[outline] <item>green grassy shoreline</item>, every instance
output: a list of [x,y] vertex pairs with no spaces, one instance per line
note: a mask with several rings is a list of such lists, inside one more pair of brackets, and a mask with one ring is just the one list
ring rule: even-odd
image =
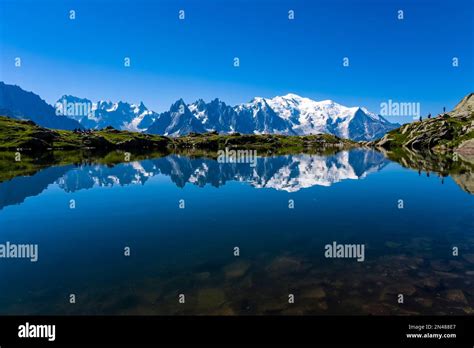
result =
[[18,120],[0,116],[0,150],[19,150],[33,152],[52,150],[78,150],[101,151],[121,150],[134,151],[189,152],[197,152],[201,151],[212,152],[227,148],[256,150],[263,153],[299,153],[304,152],[315,153],[333,149],[345,149],[359,146],[356,142],[339,138],[333,135],[323,134],[303,136],[265,135],[248,135],[234,134],[226,135],[213,132],[201,134],[191,134],[176,138],[150,134],[116,130],[110,127],[101,130],[91,131],[76,131],[54,130],[41,127],[30,121]]

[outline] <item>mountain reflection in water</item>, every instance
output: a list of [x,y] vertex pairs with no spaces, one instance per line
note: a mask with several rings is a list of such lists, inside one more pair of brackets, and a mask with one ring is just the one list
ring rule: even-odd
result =
[[389,162],[381,153],[371,150],[358,150],[344,151],[329,156],[309,155],[303,154],[272,157],[258,157],[256,166],[252,167],[247,163],[221,163],[209,158],[192,158],[180,155],[169,155],[165,157],[122,163],[112,166],[96,164],[54,166],[45,168],[30,176],[19,176],[0,184],[0,209],[6,206],[23,202],[27,197],[39,194],[49,185],[55,183],[67,193],[99,186],[129,185],[144,184],[151,178],[159,174],[168,176],[179,188],[189,184],[201,187],[208,185],[219,187],[230,181],[245,182],[256,188],[268,188],[290,192],[294,192],[314,186],[330,186],[343,180],[360,179],[383,168]]

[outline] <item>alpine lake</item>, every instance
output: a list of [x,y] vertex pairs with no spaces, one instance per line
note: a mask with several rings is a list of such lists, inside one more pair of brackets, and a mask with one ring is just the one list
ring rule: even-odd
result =
[[[473,315],[474,309],[474,160],[413,153],[383,153],[367,147],[322,154],[295,154],[259,156],[248,162],[224,161],[207,155],[161,154],[132,155],[128,160],[119,150],[100,155],[83,152],[51,152],[42,156],[22,154],[21,162],[16,160],[14,152],[0,152],[0,243],[37,245],[37,260],[4,255],[0,260],[0,313],[11,315],[87,314],[96,315],[349,315]],[[329,249],[341,245],[359,246],[358,255],[328,253]]]

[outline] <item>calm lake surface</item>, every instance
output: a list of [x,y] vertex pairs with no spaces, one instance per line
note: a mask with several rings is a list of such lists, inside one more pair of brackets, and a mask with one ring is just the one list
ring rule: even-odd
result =
[[[243,163],[220,163],[210,158],[191,158],[175,155],[113,165],[89,164],[47,166],[29,175],[19,175],[0,183],[0,242],[38,244],[38,262],[22,259],[0,259],[0,314],[305,314],[474,314],[474,195],[468,192],[470,173],[442,178],[436,174],[403,167],[375,151],[356,149],[327,156],[293,155],[258,158],[255,168]],[[334,243],[365,245],[365,260],[361,263],[352,258],[325,258],[325,245]],[[76,294],[76,304],[69,304],[69,294]],[[185,294],[185,304],[178,303],[179,294]],[[130,256],[124,256],[124,247],[130,247]],[[404,303],[398,303],[398,294],[404,294]],[[289,293],[294,295],[294,303],[288,303]],[[234,256],[234,247],[239,247],[240,255]],[[459,256],[453,255],[453,247],[458,247]],[[185,209],[179,208],[180,200],[184,200]],[[71,199],[75,201],[75,209],[70,208]],[[291,199],[295,208],[289,208]]]

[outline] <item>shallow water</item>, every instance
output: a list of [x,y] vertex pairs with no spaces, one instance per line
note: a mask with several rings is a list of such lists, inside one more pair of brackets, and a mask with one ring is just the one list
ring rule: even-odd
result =
[[[87,164],[46,166],[29,176],[20,175],[0,183],[0,242],[38,244],[38,262],[21,259],[0,259],[0,314],[397,314],[474,314],[474,196],[453,178],[402,167],[376,151],[356,149],[327,156],[295,155],[258,158],[255,168],[246,163],[221,163],[209,158],[191,158],[175,155],[114,165]],[[325,258],[325,245],[334,243],[365,245],[364,262],[352,258]],[[69,303],[70,293],[76,294],[76,304]],[[185,304],[178,302],[180,293],[185,295]],[[130,247],[130,256],[124,256],[124,247]],[[459,248],[459,255],[453,255],[453,247]],[[294,303],[289,303],[289,294],[294,294]],[[75,201],[75,209],[70,208],[71,199]],[[239,256],[234,255],[235,246],[239,248]],[[179,208],[180,200],[184,200],[184,209]],[[401,293],[404,303],[398,302]]]

